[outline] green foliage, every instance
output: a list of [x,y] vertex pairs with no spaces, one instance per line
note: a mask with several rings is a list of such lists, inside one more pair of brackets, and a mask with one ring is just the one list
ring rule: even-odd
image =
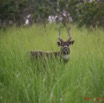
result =
[[39,3],[41,2],[38,2],[34,3],[33,7],[35,10],[33,13],[33,18],[35,21],[36,22],[42,22],[42,23],[47,21],[47,19],[50,14],[50,10],[49,3],[46,2],[48,1],[44,2],[46,1]]
[[[40,61],[37,61],[31,64],[30,57],[28,54],[31,50],[55,51],[59,49],[56,43],[57,41],[57,32],[55,29],[56,25],[48,25],[45,33],[44,28],[40,26],[35,25],[30,28],[17,28],[13,27],[4,32],[0,30],[0,103],[86,103],[84,102],[94,103],[94,98],[98,98],[104,97],[104,57],[104,31],[100,29],[97,29],[93,31],[88,31],[85,27],[81,30],[73,26],[72,29],[71,33],[75,41],[74,45],[70,47],[71,51],[70,57],[70,61],[65,65],[56,60],[48,61],[47,61],[44,66]],[[62,37],[66,40],[68,37],[66,32],[63,28],[62,33]],[[85,97],[89,97],[93,98],[91,101],[85,101],[84,99]]]
[[78,20],[77,13],[77,6],[80,2],[80,0],[70,0],[68,4],[68,10],[72,17],[74,22],[76,22]]
[[78,22],[79,26],[83,26],[84,25],[88,27],[93,26],[93,27],[100,26],[104,26],[104,3],[102,2],[98,2],[100,3],[93,1],[95,2],[87,3],[88,2],[78,5],[78,9],[77,7],[78,11]]
[[89,27],[94,26],[92,27],[100,26],[104,27],[104,2],[98,2],[95,0],[92,2],[87,2],[81,3],[81,1],[79,0],[40,0],[42,1],[36,0],[6,0],[1,0],[0,3],[0,20],[3,25],[4,22],[8,24],[9,20],[11,20],[18,25],[23,24],[23,20],[26,15],[31,14],[32,14],[32,18],[34,22],[39,23],[46,23],[49,15],[62,15],[63,13],[63,11],[67,11],[68,14],[69,12],[72,17],[73,21],[73,22],[77,22],[79,26],[85,26]]
[[9,20],[11,20],[15,22],[16,23],[18,23],[20,21],[23,10],[26,6],[26,0],[17,1],[19,0],[16,1],[12,0],[8,0],[4,1],[6,0],[1,0],[0,3],[0,12],[1,16],[0,14],[0,19],[2,23],[6,22],[8,25]]

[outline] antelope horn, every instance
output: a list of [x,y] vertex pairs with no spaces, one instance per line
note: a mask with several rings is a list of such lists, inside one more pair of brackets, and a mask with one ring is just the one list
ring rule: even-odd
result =
[[58,37],[59,41],[63,42],[64,41],[60,38],[61,30],[60,31],[61,28],[59,26],[59,32]]
[[69,41],[73,38],[72,37],[70,33],[70,29],[67,29],[68,35],[69,37],[67,41]]

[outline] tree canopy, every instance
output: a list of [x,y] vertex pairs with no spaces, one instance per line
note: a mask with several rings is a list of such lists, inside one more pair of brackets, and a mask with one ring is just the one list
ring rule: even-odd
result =
[[71,16],[72,17],[74,22],[76,22],[80,25],[84,25],[84,24],[88,25],[92,25],[91,19],[93,19],[93,21],[96,21],[97,19],[97,23],[101,26],[104,18],[104,2],[97,2],[97,0],[93,0],[93,2],[81,2],[85,0],[0,0],[0,20],[1,24],[5,24],[4,23],[8,24],[11,19],[15,24],[19,25],[23,24],[23,20],[26,15],[31,14],[34,22],[38,23],[42,23],[46,22],[49,15],[62,15],[63,11],[67,11]]

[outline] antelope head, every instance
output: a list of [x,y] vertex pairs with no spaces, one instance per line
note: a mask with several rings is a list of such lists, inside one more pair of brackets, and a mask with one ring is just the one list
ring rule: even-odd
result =
[[72,38],[70,34],[69,29],[67,29],[68,35],[69,36],[68,40],[64,41],[61,37],[60,39],[60,28],[59,30],[59,34],[58,37],[59,35],[58,40],[60,41],[57,42],[58,46],[62,47],[60,49],[61,56],[62,56],[64,61],[68,61],[69,60],[70,48],[69,49],[70,45],[72,45],[74,42],[74,40],[71,41]]

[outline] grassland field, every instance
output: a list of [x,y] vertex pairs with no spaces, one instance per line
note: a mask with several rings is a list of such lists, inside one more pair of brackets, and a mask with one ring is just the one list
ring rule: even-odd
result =
[[[26,54],[32,50],[55,51],[61,50],[60,49],[57,45],[57,38],[58,36],[57,25],[53,24],[48,24],[45,31],[43,27],[38,25],[33,25],[32,27],[26,28],[21,27],[21,28],[12,27],[7,29],[6,31],[0,30],[0,103],[94,103],[95,98],[104,98],[104,30],[100,28],[89,30],[85,28],[77,28],[75,24],[71,28],[71,34],[75,43],[71,46],[70,47],[71,51],[70,56],[70,61],[65,65],[54,59],[54,60],[47,61],[45,64],[46,64],[45,69],[44,66],[38,61],[33,62],[35,63],[31,63],[30,58],[30,57]],[[61,36],[65,41],[68,37],[68,36],[64,28],[62,30]],[[96,101],[96,103],[104,103],[104,100],[99,100],[101,101]],[[86,97],[93,98],[90,100],[85,100]]]

